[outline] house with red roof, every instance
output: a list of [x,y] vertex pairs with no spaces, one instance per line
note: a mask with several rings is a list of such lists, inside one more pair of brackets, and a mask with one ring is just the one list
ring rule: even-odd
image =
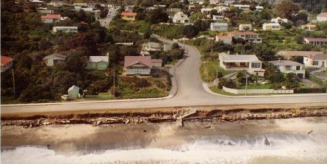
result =
[[43,15],[41,16],[41,20],[45,23],[55,23],[60,21],[61,19],[61,15],[59,14],[46,14],[48,15]]
[[9,69],[13,66],[13,61],[15,61],[11,58],[6,56],[2,56],[1,54],[1,72],[4,72]]
[[125,56],[124,66],[126,73],[126,75],[150,75],[152,69],[160,69],[162,65],[162,60],[160,59],[151,59],[151,56]]
[[122,12],[121,15],[123,20],[133,21],[137,19],[136,18],[137,13],[131,12]]

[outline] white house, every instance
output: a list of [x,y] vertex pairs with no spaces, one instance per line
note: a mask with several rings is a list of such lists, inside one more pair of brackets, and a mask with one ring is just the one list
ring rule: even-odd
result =
[[216,42],[221,41],[225,44],[231,45],[232,43],[232,36],[221,35],[217,35],[215,38],[215,40]]
[[259,74],[257,75],[262,76],[264,75],[264,71],[262,68],[262,62],[255,56],[257,55],[231,55],[223,53],[221,54],[219,54],[219,59],[220,65],[223,69],[227,71],[229,70],[233,70],[237,71],[242,70],[246,70],[248,73],[253,74]]
[[209,3],[214,5],[217,4],[218,4],[222,1],[220,0],[210,0]]
[[247,41],[254,43],[262,43],[262,41],[263,39],[259,37],[260,36],[256,33],[249,31],[233,31],[235,32],[231,32],[227,35],[231,36],[236,39],[240,39],[239,38],[244,40]]
[[154,42],[146,42],[148,43],[143,43],[141,47],[142,47],[141,52],[142,55],[150,55],[151,52],[159,52],[164,50],[164,46],[162,44]]
[[109,54],[106,55],[108,56],[89,56],[89,59],[87,63],[87,67],[86,67],[87,69],[98,70],[106,70],[108,68],[109,64]]
[[216,21],[222,21],[226,18],[222,15],[212,15],[213,20]]
[[4,72],[9,69],[13,66],[13,61],[15,61],[11,58],[6,56],[2,56],[1,54],[1,72]]
[[61,63],[65,62],[65,61],[67,57],[64,55],[56,53],[49,55],[44,57],[43,60],[48,67],[51,67]]
[[201,11],[201,13],[207,14],[211,13],[209,12],[216,9],[213,8],[202,8]]
[[263,6],[259,6],[259,5],[255,7],[255,10],[259,12],[260,12],[265,8]]
[[213,9],[216,9],[218,13],[222,13],[226,11],[229,11],[231,9],[227,6],[217,6]]
[[303,62],[306,67],[315,67],[320,68],[318,67],[323,67],[327,68],[327,54],[317,54],[315,55],[307,56],[303,57]]
[[229,5],[235,2],[237,0],[224,0],[224,5],[228,6]]
[[226,23],[211,23],[210,26],[210,30],[213,31],[227,31],[228,29],[228,24]]
[[232,4],[230,5],[237,9],[244,10],[250,10],[250,5],[236,4]]
[[240,24],[239,27],[239,31],[251,31],[252,29],[252,25],[250,24]]
[[303,64],[294,61],[286,60],[277,60],[275,61],[271,61],[267,62],[270,63],[277,67],[280,71],[280,72],[285,73],[293,73],[297,75],[302,78],[305,78],[305,70],[303,68]]
[[301,28],[302,29],[306,31],[315,31],[317,28],[317,26],[313,24],[305,24],[307,25],[302,25]]
[[265,31],[277,31],[281,29],[281,25],[277,23],[265,23],[262,25],[262,29]]
[[73,6],[88,6],[88,4],[86,3],[73,3]]
[[270,22],[275,23],[282,24],[283,23],[287,23],[288,21],[288,19],[284,18],[276,17],[278,18],[272,18]]
[[54,10],[52,10],[45,8],[37,8],[37,12],[41,14],[53,14],[54,12]]
[[178,12],[174,15],[173,20],[173,22],[176,23],[180,23],[185,24],[186,23],[190,23],[190,20],[188,16],[182,12]]
[[80,97],[81,97],[80,92],[80,88],[74,85],[68,89],[68,99],[76,99]]
[[68,33],[77,33],[78,31],[78,27],[76,26],[54,26],[53,29],[53,33],[61,32]]
[[317,15],[317,20],[318,22],[322,22],[327,21],[327,12],[323,13],[321,13]]

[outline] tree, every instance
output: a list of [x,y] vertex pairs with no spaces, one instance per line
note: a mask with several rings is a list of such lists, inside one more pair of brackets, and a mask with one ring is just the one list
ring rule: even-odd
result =
[[147,28],[143,36],[145,40],[146,39],[149,39],[150,38],[152,33],[150,28]]
[[276,5],[275,8],[276,13],[282,17],[286,17],[287,19],[292,20],[294,14],[296,14],[299,10],[299,6],[292,3],[293,2],[287,1],[282,1],[281,3]]
[[182,31],[183,35],[187,37],[187,38],[191,38],[195,37],[198,33],[197,29],[192,25],[187,25],[186,27],[185,25]]
[[172,45],[172,49],[179,49],[180,47],[178,43],[173,43]]
[[148,14],[147,18],[146,18],[149,23],[152,24],[156,24],[162,22],[167,22],[169,20],[168,15],[165,11],[162,10],[164,9],[159,8],[154,10],[153,10]]

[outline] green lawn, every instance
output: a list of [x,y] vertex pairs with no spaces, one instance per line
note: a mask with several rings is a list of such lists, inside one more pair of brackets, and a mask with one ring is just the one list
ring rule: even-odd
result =
[[[271,85],[272,84],[265,84],[261,85],[248,85],[247,89],[270,89]],[[245,86],[241,86],[237,89],[245,89]]]
[[221,89],[219,89],[216,87],[210,87],[209,89],[215,93],[216,93],[229,96],[239,96],[237,95],[232,93],[226,92]]
[[236,71],[227,71],[220,67],[219,65],[219,61],[217,60],[209,60],[208,62],[207,60],[205,64],[204,62],[200,68],[201,77],[203,81],[212,81],[216,78],[217,70],[224,75],[222,76],[232,73]]

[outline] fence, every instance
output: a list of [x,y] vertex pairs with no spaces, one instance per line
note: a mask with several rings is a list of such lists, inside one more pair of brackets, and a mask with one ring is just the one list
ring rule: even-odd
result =
[[223,90],[230,93],[237,94],[293,94],[294,92],[294,90],[282,90],[266,89],[237,89],[228,88],[224,86],[223,85]]

